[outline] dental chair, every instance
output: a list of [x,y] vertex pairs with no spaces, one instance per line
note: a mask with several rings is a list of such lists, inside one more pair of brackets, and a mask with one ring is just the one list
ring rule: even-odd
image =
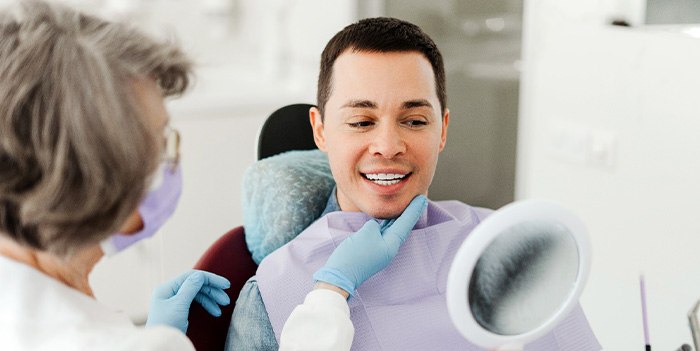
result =
[[[193,268],[212,272],[227,278],[231,283],[231,287],[226,291],[230,298],[231,304],[222,308],[222,314],[219,318],[211,316],[198,304],[193,304],[190,310],[187,335],[197,350],[202,351],[214,350],[219,351],[224,349],[232,314],[240,291],[247,280],[255,274],[257,267],[246,244],[244,227],[238,226],[223,235],[206,250]],[[278,109],[269,116],[261,129],[258,144],[257,156],[258,160],[287,151],[296,150],[312,150],[316,148],[311,127],[309,122],[308,111],[314,105],[306,104],[293,104]]]

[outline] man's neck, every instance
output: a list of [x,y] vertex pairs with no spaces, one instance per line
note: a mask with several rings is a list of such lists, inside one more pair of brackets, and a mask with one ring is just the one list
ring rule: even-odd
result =
[[328,213],[337,211],[341,211],[341,209],[338,203],[337,196],[337,187],[334,187],[330,195],[325,208],[320,217],[324,216]]
[[55,279],[72,288],[82,292],[89,296],[94,296],[92,290],[89,285],[88,276],[94,267],[103,255],[102,250],[97,245],[86,248],[68,257],[63,258],[47,252],[37,250],[20,245],[14,241],[0,235],[0,255],[29,266]]

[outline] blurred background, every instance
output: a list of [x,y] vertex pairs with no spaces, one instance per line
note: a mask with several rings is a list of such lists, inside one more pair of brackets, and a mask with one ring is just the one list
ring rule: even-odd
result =
[[181,131],[185,186],[178,211],[156,237],[99,264],[91,278],[98,298],[117,309],[126,310],[136,323],[144,321],[152,287],[192,266],[210,244],[229,229],[242,224],[241,187],[242,172],[255,160],[257,134],[266,117],[279,107],[293,103],[314,103],[320,53],[328,40],[344,26],[364,17],[393,16],[418,24],[437,42],[445,58],[451,119],[447,147],[442,154],[430,194],[433,199],[457,199],[473,205],[497,208],[516,199],[541,198],[556,200],[580,215],[590,228],[594,259],[590,280],[581,301],[596,334],[606,350],[629,350],[643,347],[638,275],[646,274],[652,344],[657,348],[671,350],[691,341],[686,314],[700,295],[700,220],[700,158],[700,98],[700,38],[700,2],[693,0],[432,0],[201,0],[64,0],[69,4],[108,18],[131,22],[157,36],[177,38],[197,63],[197,80],[193,89],[181,99],[167,102],[173,123]]

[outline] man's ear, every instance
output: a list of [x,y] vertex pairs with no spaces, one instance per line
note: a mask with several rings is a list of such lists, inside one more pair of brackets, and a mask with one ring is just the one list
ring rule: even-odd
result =
[[444,148],[446,144],[447,131],[449,123],[449,109],[446,108],[444,114],[442,118],[442,124],[441,141],[439,150],[442,151]]
[[326,142],[325,138],[324,129],[323,119],[320,111],[315,107],[311,107],[309,111],[309,117],[313,132],[315,144],[322,151],[326,152]]

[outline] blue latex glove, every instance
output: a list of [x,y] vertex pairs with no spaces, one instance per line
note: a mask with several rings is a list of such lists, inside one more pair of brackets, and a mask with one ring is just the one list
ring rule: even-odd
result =
[[165,325],[174,327],[185,333],[188,327],[188,315],[193,300],[201,304],[207,312],[216,317],[221,315],[220,305],[224,306],[229,304],[230,300],[224,289],[230,288],[230,282],[225,278],[212,273],[198,270],[191,270],[166,283],[162,284],[154,290],[146,326]]
[[397,220],[386,221],[381,224],[374,220],[370,220],[358,231],[341,242],[331,255],[325,265],[313,275],[314,280],[329,283],[342,289],[353,295],[355,290],[366,280],[386,267],[396,255],[400,247],[408,237],[427,205],[427,200],[424,195],[416,196]]

